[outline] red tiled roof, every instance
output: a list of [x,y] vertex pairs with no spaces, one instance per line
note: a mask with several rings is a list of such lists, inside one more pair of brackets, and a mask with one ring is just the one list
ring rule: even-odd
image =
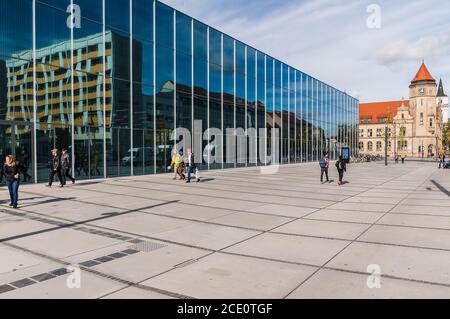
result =
[[401,106],[403,102],[404,106],[409,107],[409,101],[407,100],[403,101],[399,101],[376,102],[372,103],[361,103],[359,108],[360,114],[360,120],[366,120],[370,119],[372,123],[377,123],[379,119],[394,118],[397,114],[397,109]]
[[435,81],[435,80],[424,63],[423,62],[412,82],[423,81]]

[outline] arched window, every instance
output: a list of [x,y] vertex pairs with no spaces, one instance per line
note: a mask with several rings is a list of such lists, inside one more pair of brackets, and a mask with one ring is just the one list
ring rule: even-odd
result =
[[359,151],[364,151],[364,142],[359,142]]
[[380,141],[379,140],[376,144],[376,148],[377,152],[381,152],[382,150],[382,142]]
[[369,151],[373,151],[373,142],[368,142],[367,150]]

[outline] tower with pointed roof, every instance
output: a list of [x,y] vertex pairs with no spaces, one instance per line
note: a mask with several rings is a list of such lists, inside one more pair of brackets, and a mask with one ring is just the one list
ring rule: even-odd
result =
[[410,98],[411,112],[415,119],[413,129],[414,130],[413,134],[414,138],[412,142],[418,147],[421,147],[423,142],[425,154],[436,154],[436,141],[440,139],[442,130],[442,112],[436,103],[436,98],[438,89],[435,78],[431,74],[424,61],[421,65],[415,76],[412,80],[409,87],[410,91]]
[[445,93],[442,81],[442,79],[440,79],[438,87],[437,97],[437,102],[438,106],[440,106],[442,113],[442,120],[444,124],[447,124],[449,120],[449,112],[448,114],[449,106],[449,101],[448,97]]

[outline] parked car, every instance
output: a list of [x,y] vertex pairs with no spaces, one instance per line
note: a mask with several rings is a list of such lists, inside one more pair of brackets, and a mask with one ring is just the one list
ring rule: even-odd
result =
[[121,161],[121,165],[124,166],[130,166],[132,160],[136,163],[143,163],[141,162],[149,163],[153,163],[154,159],[153,153],[154,155],[153,147],[142,147],[140,148],[135,148],[128,150],[127,155],[122,158]]

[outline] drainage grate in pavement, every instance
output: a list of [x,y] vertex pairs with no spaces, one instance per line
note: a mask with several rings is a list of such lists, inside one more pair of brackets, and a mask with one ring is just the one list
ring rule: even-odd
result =
[[44,274],[37,275],[30,278],[38,282],[42,282],[47,280],[55,278],[57,276],[48,273],[44,273]]
[[168,246],[163,244],[152,242],[147,241],[144,241],[137,243],[133,246],[130,248],[136,250],[148,253],[163,248]]
[[15,287],[16,288],[21,288],[32,285],[36,283],[36,281],[26,278],[24,279],[10,283],[10,285]]
[[[58,277],[69,273],[66,268],[60,268],[55,270],[30,277],[31,278],[26,278],[4,285],[0,285],[0,294],[8,292],[13,290],[22,288]],[[90,268],[100,264],[109,262],[130,255],[136,254],[140,252],[140,251],[132,249],[128,249],[123,251],[114,253],[107,256],[104,256],[83,262],[78,265]]]
[[94,261],[97,261],[101,263],[105,263],[113,260],[114,258],[106,256],[105,256],[98,258],[94,259]]
[[118,252],[119,253],[115,253],[113,254],[107,256],[110,257],[117,259],[127,256],[127,254]]
[[15,290],[15,288],[9,285],[1,285],[0,288],[0,294],[14,290]]
[[97,265],[101,263],[102,262],[91,260],[78,264],[85,267],[90,268]]

